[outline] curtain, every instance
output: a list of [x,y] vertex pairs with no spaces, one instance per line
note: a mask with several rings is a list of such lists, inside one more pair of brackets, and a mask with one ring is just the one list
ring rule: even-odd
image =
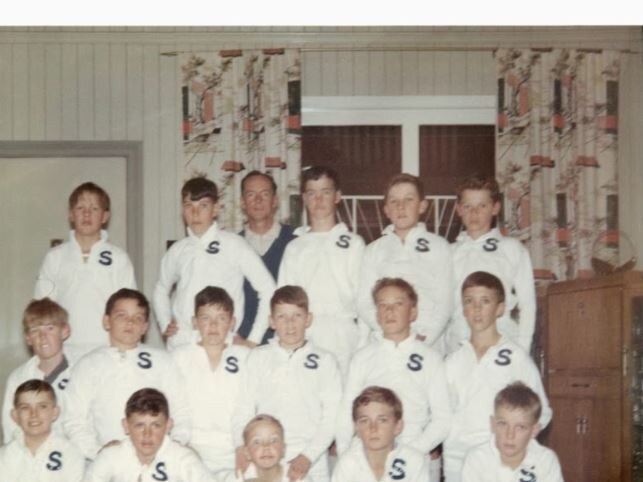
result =
[[569,49],[556,49],[547,51],[505,49],[495,52],[498,77],[498,115],[496,129],[496,175],[503,194],[501,223],[503,231],[524,241],[530,248],[536,280],[562,280],[593,276],[591,254],[600,246],[611,246],[618,250],[618,202],[617,179],[618,135],[618,100],[620,53],[611,51],[593,52]]
[[204,173],[217,184],[220,192],[221,211],[218,220],[222,227],[236,231],[242,227],[243,219],[240,207],[240,181],[246,173],[255,169],[270,174],[278,185],[279,203],[278,218],[287,222],[291,213],[291,198],[299,194],[299,185],[301,146],[301,123],[300,64],[299,51],[292,49],[265,49],[261,50],[224,50],[217,53],[194,53],[181,58],[184,172],[185,180],[198,173]]

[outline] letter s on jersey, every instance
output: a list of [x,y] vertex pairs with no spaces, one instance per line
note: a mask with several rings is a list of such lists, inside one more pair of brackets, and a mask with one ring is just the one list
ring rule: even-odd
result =
[[138,362],[138,366],[144,369],[148,369],[152,367],[151,353],[147,352],[140,352],[138,355],[139,360]]
[[522,468],[520,471],[520,477],[519,482],[536,482],[537,480],[536,474],[532,471],[536,468],[531,466],[529,470]]
[[318,359],[319,361],[319,355],[315,354],[316,353],[312,353],[306,356],[306,361],[303,366],[309,369],[317,369],[319,366]]
[[231,373],[236,373],[239,371],[238,360],[235,356],[230,356],[226,358],[226,363],[225,370]]
[[502,366],[506,366],[510,364],[511,363],[511,359],[510,355],[513,353],[511,349],[505,348],[500,350],[499,350],[497,354],[497,357],[494,361],[497,365]]
[[424,358],[420,355],[420,354],[414,353],[409,356],[409,360],[407,364],[407,367],[412,371],[419,371],[423,368],[423,363],[422,363]]
[[349,248],[350,244],[350,235],[344,234],[340,235],[336,244],[339,247],[345,249]]
[[212,242],[208,244],[208,246],[206,250],[207,253],[211,254],[215,254],[219,253],[220,249],[219,250],[220,242],[218,241],[212,241]]
[[151,475],[153,479],[159,481],[167,481],[169,480],[168,476],[166,472],[166,467],[164,462],[160,462],[156,464],[155,469],[155,473]]
[[69,379],[67,378],[63,378],[58,382],[57,387],[61,390],[65,390],[69,381]]
[[426,252],[430,251],[429,244],[429,240],[428,240],[424,238],[418,238],[416,242],[415,250],[419,252]]
[[406,466],[406,461],[400,458],[395,458],[391,465],[391,469],[389,472],[389,476],[394,480],[401,480],[405,478],[406,474],[404,469]]
[[497,246],[499,242],[500,241],[496,238],[488,238],[483,245],[483,249],[488,252],[493,252],[497,250]]
[[108,250],[106,250],[99,253],[99,263],[105,266],[109,266],[113,263],[112,256],[112,252]]
[[61,469],[63,465],[62,460],[62,453],[59,451],[52,451],[48,457],[49,462],[46,464],[46,468],[51,471],[57,471]]

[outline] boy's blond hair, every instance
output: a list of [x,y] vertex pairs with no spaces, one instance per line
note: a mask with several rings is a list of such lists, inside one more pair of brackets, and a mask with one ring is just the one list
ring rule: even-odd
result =
[[466,190],[486,190],[488,191],[493,202],[495,203],[500,201],[500,191],[499,186],[495,178],[478,175],[474,175],[465,179],[456,189],[457,199],[459,203],[462,199],[462,193]]
[[110,200],[109,196],[105,190],[93,182],[85,182],[75,188],[69,196],[69,209],[73,210],[82,194],[87,193],[93,194],[97,197],[100,207],[106,211],[110,211]]
[[276,289],[270,301],[271,313],[277,304],[291,304],[303,309],[307,312],[309,307],[309,300],[305,291],[302,287],[294,285],[286,285]]
[[272,424],[277,428],[280,433],[282,440],[284,437],[284,430],[283,426],[280,421],[276,418],[270,415],[266,414],[258,414],[249,421],[246,425],[244,429],[242,434],[245,446],[248,444],[250,435],[255,426],[262,422],[267,422]]
[[385,193],[384,202],[386,202],[388,198],[389,191],[395,186],[401,184],[407,183],[413,185],[416,189],[416,190],[421,201],[424,199],[424,187],[423,183],[419,177],[415,176],[405,173],[401,173],[392,177],[389,181],[385,189]]
[[62,306],[49,298],[46,297],[38,300],[32,300],[25,309],[22,320],[23,328],[25,334],[31,328],[35,326],[41,326],[49,322],[61,327],[68,326],[68,313]]
[[354,400],[352,406],[352,417],[354,422],[357,422],[358,410],[359,408],[375,402],[381,403],[390,406],[393,410],[394,416],[397,422],[403,418],[403,408],[402,403],[394,391],[387,388],[376,386],[369,386],[362,391]]
[[372,297],[375,302],[377,302],[376,298],[379,292],[385,288],[390,287],[398,288],[406,294],[410,300],[413,306],[417,306],[418,300],[418,295],[412,285],[402,278],[394,278],[387,277],[378,279],[372,290]]
[[531,414],[535,424],[540,418],[542,410],[542,405],[539,396],[529,387],[519,380],[508,385],[497,394],[494,400],[494,411],[496,411],[501,407],[506,407],[512,410],[517,409],[522,410]]

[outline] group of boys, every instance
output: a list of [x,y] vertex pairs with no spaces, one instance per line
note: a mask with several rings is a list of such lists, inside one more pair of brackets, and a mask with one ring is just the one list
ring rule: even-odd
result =
[[[0,451],[0,473],[16,474],[10,480],[164,481],[238,480],[338,482],[377,481],[440,481],[437,447],[442,446],[445,481],[563,481],[555,454],[534,439],[552,416],[538,371],[528,353],[534,328],[534,286],[529,255],[521,243],[491,227],[500,208],[497,183],[490,179],[471,178],[459,189],[457,209],[466,229],[453,245],[427,230],[421,219],[428,207],[419,178],[405,174],[396,175],[387,186],[383,209],[392,224],[369,246],[335,217],[341,194],[336,172],[318,165],[303,171],[301,190],[309,224],[292,233],[274,221],[276,186],[269,175],[254,170],[242,180],[242,206],[253,220],[241,236],[221,229],[216,221],[219,208],[216,184],[203,176],[192,178],[182,187],[182,213],[189,235],[171,246],[163,258],[152,304],[168,351],[141,343],[149,326],[150,303],[136,288],[128,255],[109,243],[104,227],[109,219],[109,196],[92,182],[79,186],[70,197],[71,239],[47,253],[37,282],[36,299],[27,306],[23,319],[26,340],[35,356],[9,376],[2,413],[5,446]],[[332,471],[329,456],[332,443],[338,458]],[[519,324],[509,313],[519,307]]]

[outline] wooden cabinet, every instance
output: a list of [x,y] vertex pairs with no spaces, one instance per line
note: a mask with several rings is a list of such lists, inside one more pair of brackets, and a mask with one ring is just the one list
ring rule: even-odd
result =
[[632,272],[606,277],[557,283],[550,285],[547,291],[544,337],[544,355],[547,391],[554,414],[544,442],[556,451],[560,459],[566,482],[625,482],[643,480],[643,325],[643,273]]

